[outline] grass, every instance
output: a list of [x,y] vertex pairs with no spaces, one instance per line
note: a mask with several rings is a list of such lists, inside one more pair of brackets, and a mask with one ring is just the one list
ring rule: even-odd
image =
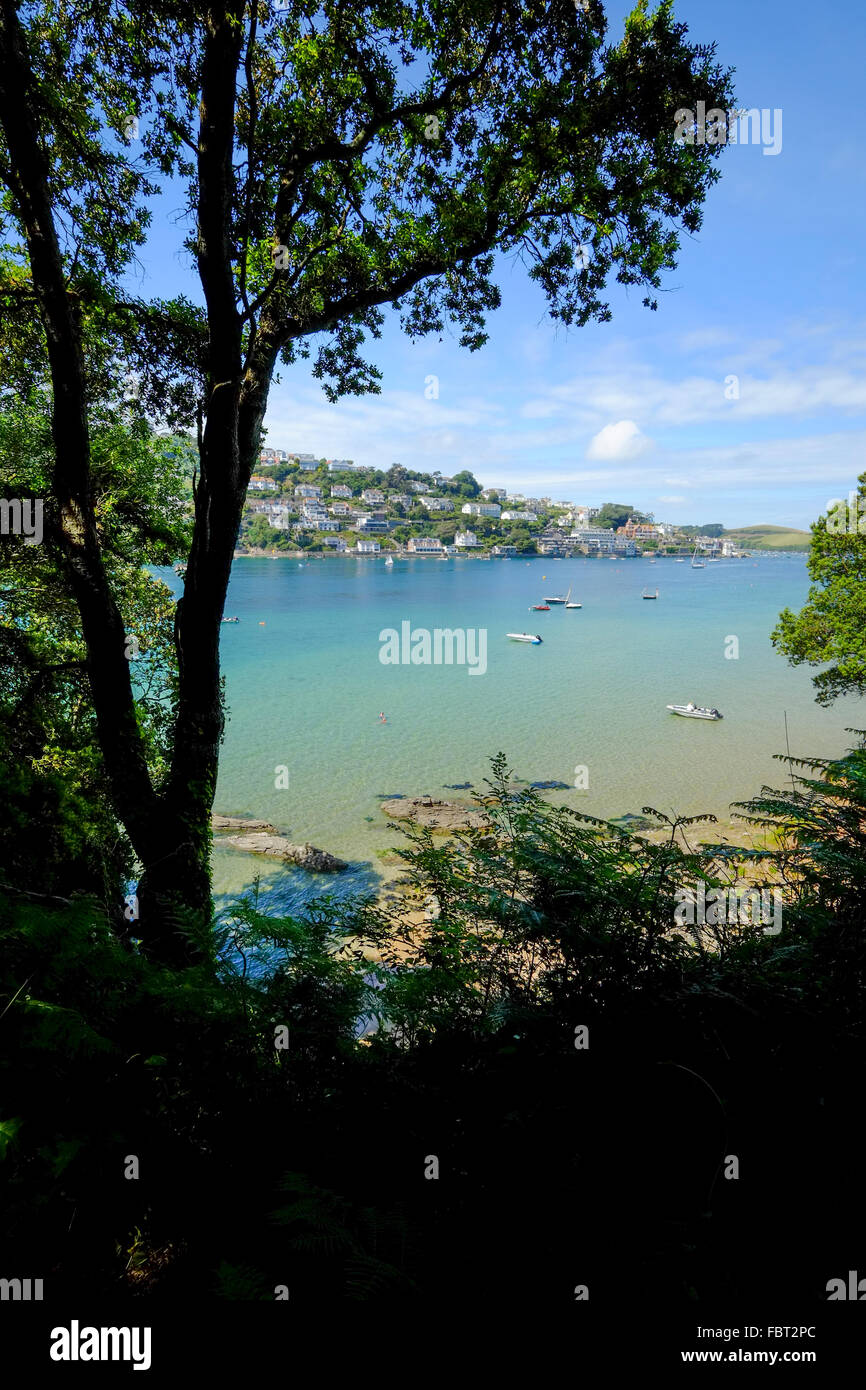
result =
[[761,524],[724,531],[724,539],[730,539],[745,548],[755,550],[765,549],[807,551],[811,541],[811,532],[777,526]]

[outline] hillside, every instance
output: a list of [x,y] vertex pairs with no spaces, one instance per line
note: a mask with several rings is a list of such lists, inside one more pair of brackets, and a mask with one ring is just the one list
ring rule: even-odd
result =
[[758,550],[762,549],[808,551],[811,539],[811,532],[770,525],[761,524],[724,531],[724,539],[730,539],[746,549]]

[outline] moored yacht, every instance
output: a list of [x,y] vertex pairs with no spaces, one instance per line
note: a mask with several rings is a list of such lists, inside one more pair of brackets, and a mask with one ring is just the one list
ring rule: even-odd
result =
[[532,644],[542,644],[542,638],[538,635],[523,633],[508,633],[507,636],[510,640],[520,642]]

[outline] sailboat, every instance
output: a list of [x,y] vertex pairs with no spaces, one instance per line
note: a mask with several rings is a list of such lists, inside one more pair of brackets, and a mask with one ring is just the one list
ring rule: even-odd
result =
[[393,567],[394,562],[392,557],[388,556],[385,561],[385,567]]
[[545,603],[569,603],[569,599],[571,598],[571,590],[570,588],[566,595],[558,594],[549,595],[545,593]]
[[644,588],[642,595],[643,600],[657,600],[659,593],[658,589],[653,593]]
[[697,561],[696,558],[698,551],[698,545],[696,543],[691,562],[691,568],[704,568],[705,566],[703,561]]
[[558,604],[567,605],[570,599],[571,593],[571,587],[566,596],[545,596],[544,601],[547,604]]
[[571,599],[571,594],[572,590],[570,586],[566,599],[565,606],[566,609],[578,609],[582,608],[582,603],[572,602]]

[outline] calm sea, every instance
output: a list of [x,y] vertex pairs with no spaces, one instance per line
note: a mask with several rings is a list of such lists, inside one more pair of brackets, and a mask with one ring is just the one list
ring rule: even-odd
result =
[[[729,804],[784,781],[785,769],[772,755],[785,752],[785,710],[792,753],[834,756],[849,744],[844,728],[864,723],[861,705],[851,700],[824,711],[814,703],[808,668],[792,669],[768,641],[781,608],[801,606],[809,587],[804,556],[769,555],[693,569],[672,560],[503,560],[407,558],[386,569],[383,558],[237,559],[225,611],[242,621],[222,628],[222,657],[230,716],[221,761],[215,810],[267,819],[297,841],[309,841],[352,862],[352,872],[331,880],[290,871],[230,850],[215,850],[215,891],[234,894],[260,870],[273,910],[294,908],[312,892],[374,887],[387,872],[380,855],[401,839],[378,810],[383,797],[399,794],[469,795],[448,790],[459,783],[483,784],[492,754],[504,751],[517,778],[566,782],[572,790],[550,793],[551,799],[609,818],[638,812],[648,804],[670,812],[729,816]],[[407,622],[415,629],[458,628],[487,630],[487,670],[470,676],[468,666],[381,664],[380,632]],[[689,701],[719,707],[725,719],[717,723],[677,719],[664,706]],[[528,606],[571,586],[581,609],[531,613]],[[540,632],[541,647],[508,642],[508,631]],[[586,768],[587,790],[574,790],[575,768]],[[660,590],[658,602],[641,601],[643,587]]]

